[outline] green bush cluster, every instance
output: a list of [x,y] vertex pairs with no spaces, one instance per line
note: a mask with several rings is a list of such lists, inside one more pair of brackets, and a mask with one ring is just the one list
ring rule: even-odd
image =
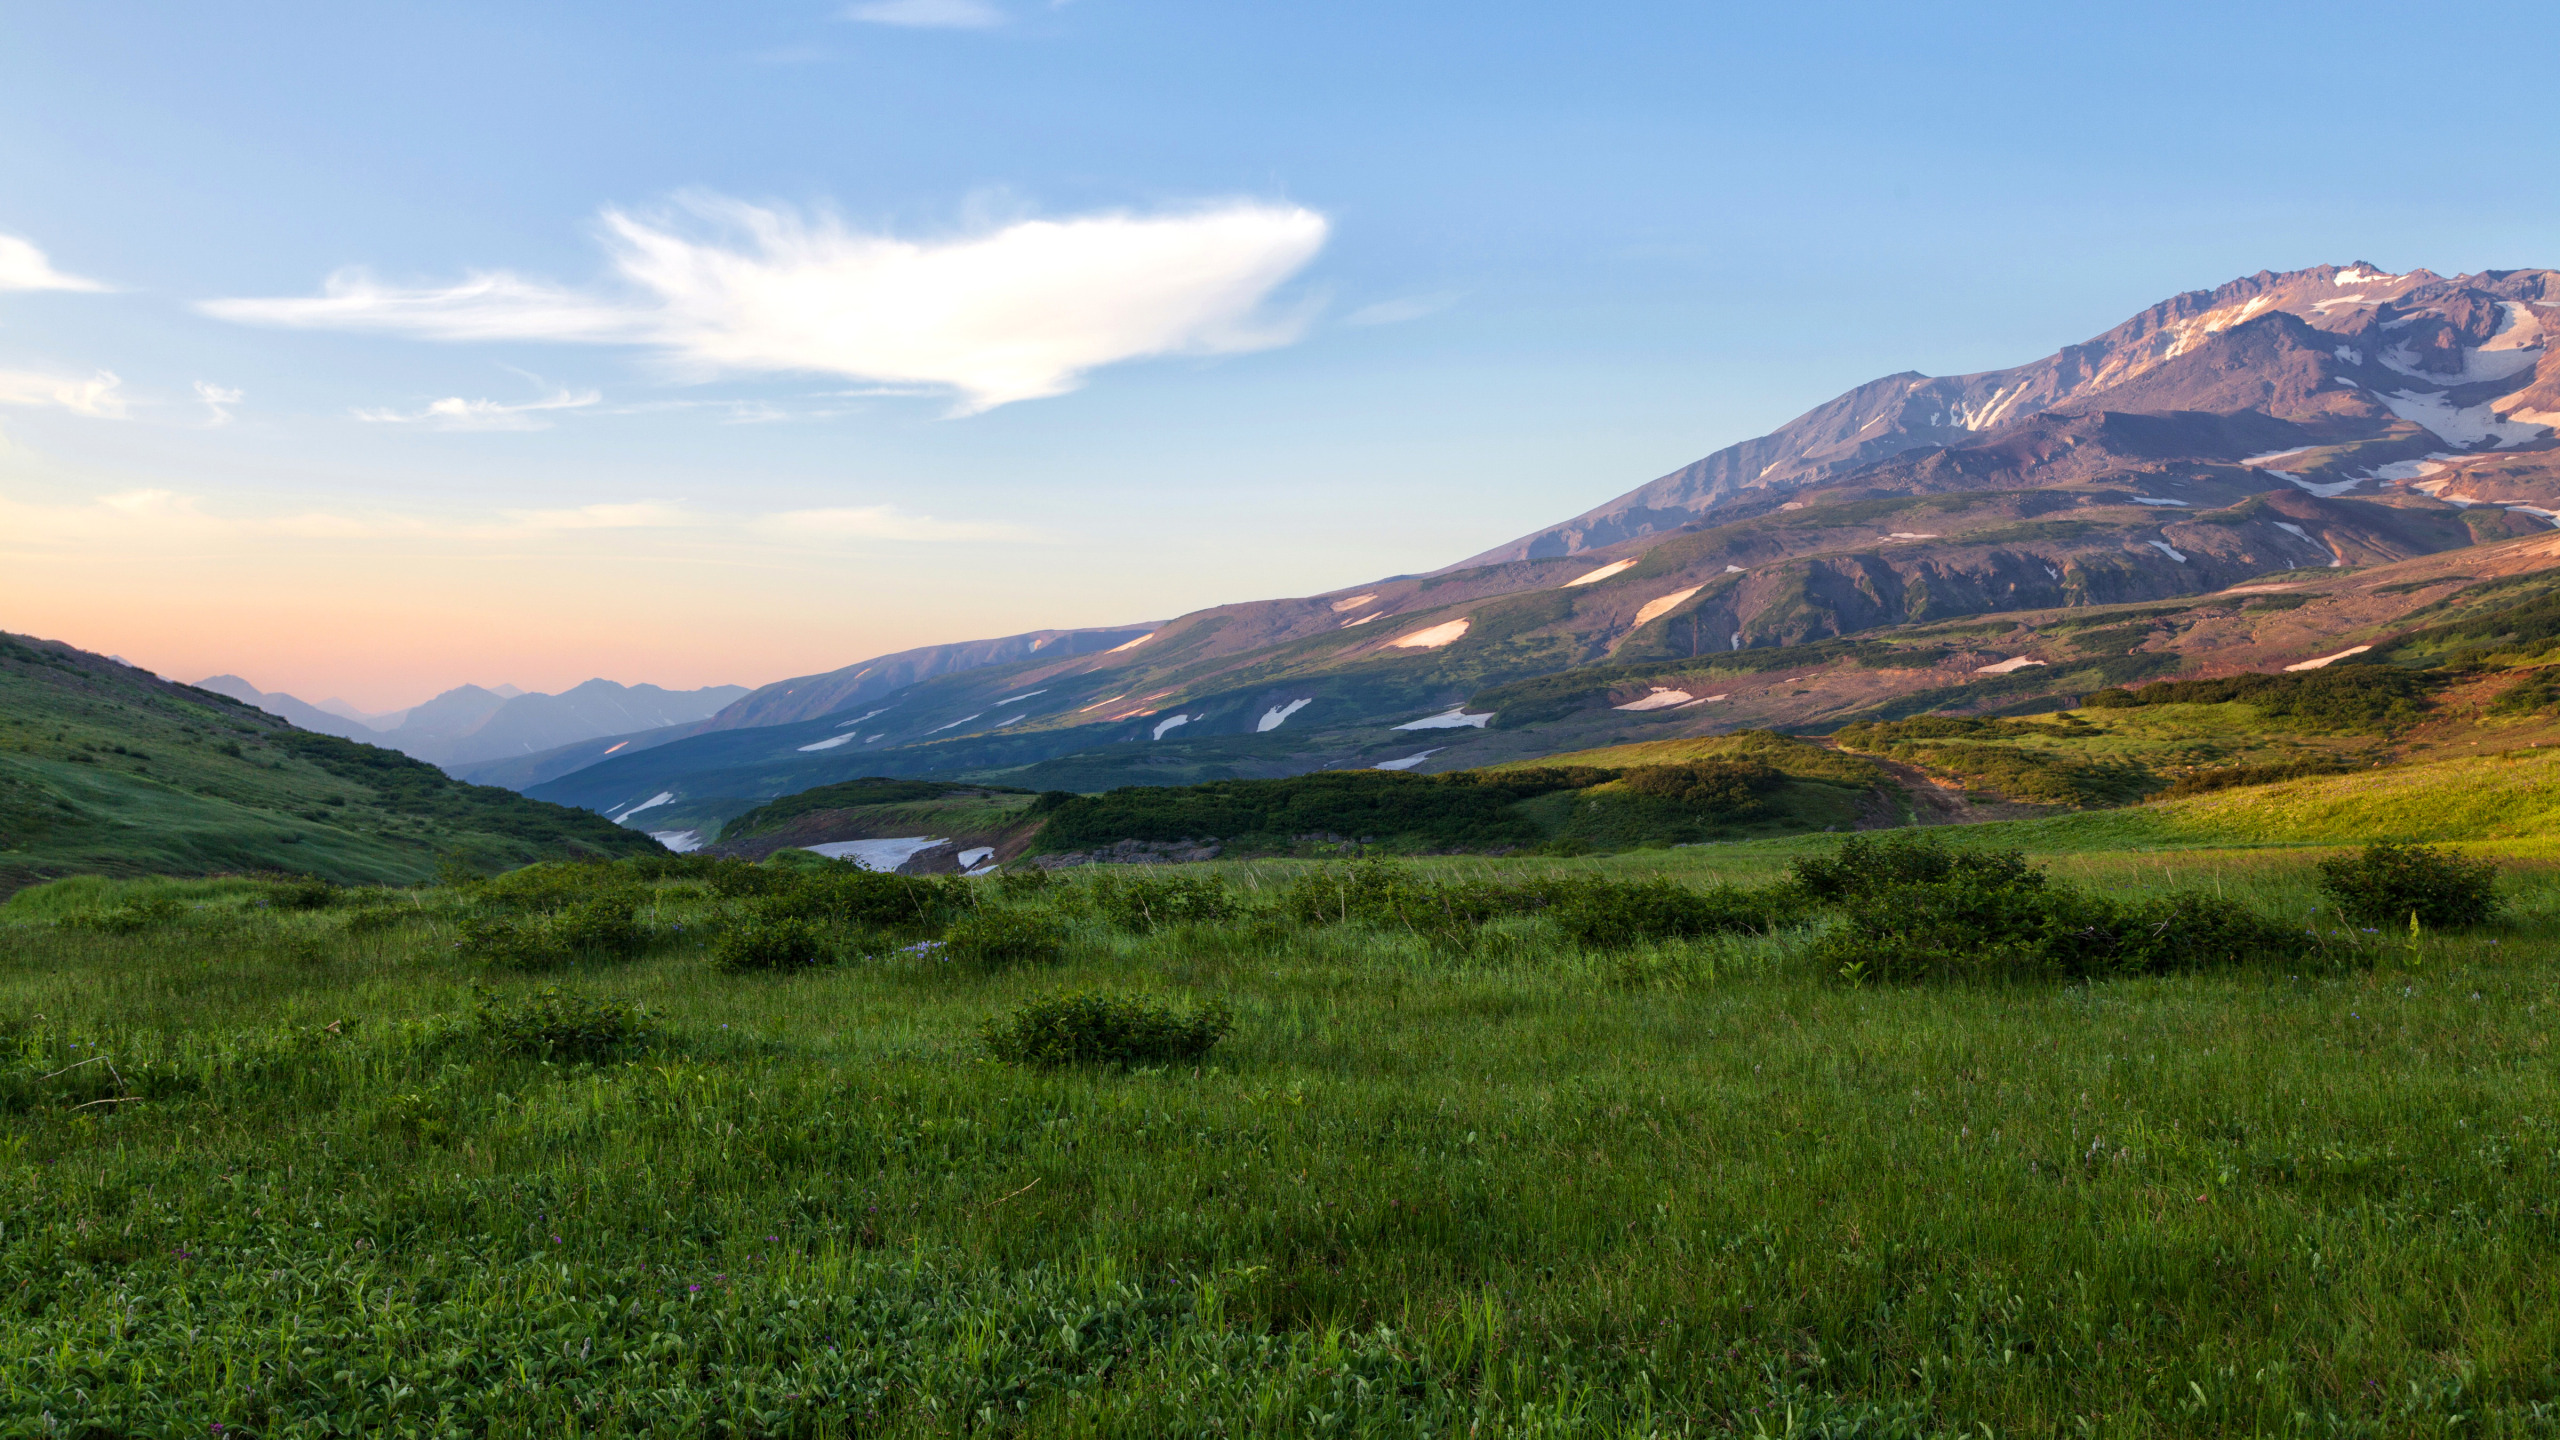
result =
[[825,925],[895,931],[936,930],[973,902],[969,885],[954,878],[922,878],[870,871],[847,863],[832,862],[805,869],[763,894],[756,908],[765,917],[796,919]]
[[801,970],[831,963],[836,959],[835,948],[826,930],[813,920],[788,916],[754,915],[722,932],[713,945],[713,961],[719,968],[732,972]]
[[2215,679],[2158,682],[2135,689],[2102,689],[2082,698],[2083,709],[2132,708],[2170,704],[2248,703],[2269,719],[2289,721],[2306,728],[2331,731],[2390,732],[2422,720],[2426,698],[2442,677],[2375,664],[2346,663],[2313,671],[2268,673],[2250,672]]
[[132,934],[163,927],[184,918],[185,908],[179,900],[170,895],[143,895],[106,910],[74,912],[57,922],[67,928],[90,930],[110,934]]
[[1373,858],[1342,865],[1318,867],[1299,877],[1281,896],[1282,913],[1302,923],[1360,923],[1412,931],[1440,944],[1466,945],[1484,925],[1508,916],[1551,915],[1566,938],[1590,948],[1615,948],[1655,941],[1766,929],[1793,918],[1801,907],[1798,898],[1785,890],[1719,886],[1699,892],[1666,880],[1624,881],[1595,877],[1555,877],[1518,884],[1427,878],[1410,867]]
[[2234,788],[2274,783],[2294,779],[2348,773],[2353,767],[2342,761],[2328,758],[2315,758],[2272,763],[2232,765],[2196,771],[2180,777],[2160,792],[2157,798],[2176,799]]
[[2496,865],[2424,845],[2374,843],[2355,856],[2331,858],[2318,863],[2320,891],[2351,920],[2376,927],[2417,924],[2431,929],[2480,924],[2497,918],[2504,905],[2495,892]]
[[1880,840],[1855,836],[1830,855],[1797,861],[1789,885],[1837,912],[1836,923],[1811,948],[1816,965],[1853,981],[1997,979],[2088,979],[2183,972],[2222,965],[2299,957],[2313,946],[2307,930],[2258,915],[2244,905],[2194,891],[2125,902],[2052,882],[2015,851],[1956,851],[1929,834],[1900,832]]
[[272,908],[295,911],[313,911],[327,909],[344,897],[340,887],[321,877],[303,875],[289,877],[276,881],[268,887],[266,901]]
[[1627,790],[1636,795],[1695,808],[1743,816],[1763,809],[1759,796],[1781,783],[1784,777],[1770,765],[1750,760],[1705,760],[1639,767],[1626,771],[1622,779]]
[[1233,1029],[1233,1014],[1220,1002],[1212,1001],[1184,1011],[1148,997],[1106,992],[1080,992],[1040,997],[982,1025],[981,1038],[991,1056],[1007,1063],[1037,1067],[1080,1065],[1151,1065],[1197,1063]]
[[1031,910],[986,908],[963,917],[949,927],[944,940],[946,959],[988,967],[1053,964],[1065,957],[1068,927],[1057,917]]
[[658,1017],[646,1008],[625,1000],[584,995],[547,986],[529,994],[506,994],[484,990],[476,991],[471,1027],[483,1046],[497,1053],[547,1059],[602,1060],[645,1047],[659,1038]]
[[645,950],[649,937],[636,918],[636,900],[630,893],[616,890],[568,903],[550,911],[524,915],[484,913],[465,918],[457,946],[464,958],[493,967],[526,970],[550,969],[582,962],[626,959]]
[[1217,839],[1248,849],[1289,849],[1301,835],[1342,835],[1411,848],[1456,849],[1535,844],[1538,827],[1512,810],[1517,801],[1561,790],[1586,788],[1618,778],[1617,770],[1540,767],[1515,771],[1464,771],[1432,776],[1370,770],[1328,771],[1284,779],[1220,781],[1191,786],[1124,787],[1099,795],[1075,796],[1049,805],[1039,844],[1049,852],[1087,848],[1129,839],[1156,842]]
[[1243,906],[1219,875],[1166,873],[1146,874],[1116,874],[1104,872],[1082,886],[1082,900],[1097,916],[1123,929],[1143,934],[1176,925],[1221,923],[1240,915]]

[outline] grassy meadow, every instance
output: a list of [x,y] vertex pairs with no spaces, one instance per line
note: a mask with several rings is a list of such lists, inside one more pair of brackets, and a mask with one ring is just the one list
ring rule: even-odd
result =
[[[2505,864],[2506,920],[2474,931],[2365,933],[2317,910],[2311,850],[2103,833],[2097,814],[1967,830],[1967,846],[2025,842],[2056,882],[2123,898],[2199,889],[2319,936],[2297,959],[2085,982],[1850,984],[1809,956],[1836,913],[1762,929],[1589,949],[1544,914],[1498,915],[1459,935],[1291,911],[1303,861],[1181,868],[1216,918],[1133,924],[1102,883],[929,882],[963,912],[1045,926],[1063,951],[1035,964],[955,962],[921,930],[841,932],[836,964],[746,973],[713,963],[755,904],[687,861],[547,869],[472,887],[322,892],[248,880],[54,882],[0,905],[0,1292],[0,1435],[1497,1435],[2088,1436],[2548,1434],[2560,1429],[2560,1088],[2551,1047],[2560,887],[2536,860]],[[1042,994],[1095,988],[1228,1007],[1234,1030],[1199,1064],[1021,1068],[990,1059],[979,1027]],[[1836,842],[1811,836],[1570,860],[1420,860],[1423,880],[1670,879],[1687,890],[1769,885]],[[475,924],[609,888],[636,904],[633,954],[528,971],[473,959]],[[610,1051],[511,1047],[501,1021],[547,989],[646,1007]]]

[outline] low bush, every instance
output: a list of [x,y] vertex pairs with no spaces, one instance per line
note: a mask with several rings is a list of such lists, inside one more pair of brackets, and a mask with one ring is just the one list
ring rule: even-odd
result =
[[1223,1004],[1213,1001],[1183,1012],[1148,997],[1089,991],[1038,998],[982,1026],[981,1037],[991,1056],[1006,1063],[1030,1066],[1182,1064],[1198,1062],[1233,1029],[1232,1015]]
[[2414,921],[2430,929],[2485,923],[2497,917],[2503,907],[2494,889],[2496,865],[2423,845],[2374,843],[2355,856],[2329,858],[2318,865],[2320,891],[2348,917],[2369,927],[2404,926]]
[[1754,813],[1762,807],[1758,796],[1781,782],[1783,776],[1770,765],[1748,760],[1734,761],[1709,760],[1639,767],[1625,773],[1622,784],[1633,794],[1691,807],[1739,815]]
[[1546,907],[1567,939],[1590,949],[1621,949],[1646,942],[1769,929],[1793,917],[1802,902],[1776,887],[1754,890],[1725,884],[1698,891],[1664,880],[1638,881],[1586,880],[1549,886]]
[[320,877],[305,875],[285,878],[270,885],[265,899],[272,908],[294,911],[314,911],[328,908],[343,897],[340,887]]
[[1283,915],[1305,924],[1362,923],[1419,933],[1435,943],[1465,945],[1479,928],[1493,919],[1544,909],[1547,893],[1538,887],[1427,879],[1407,865],[1365,858],[1345,865],[1316,867],[1300,876],[1279,898]]
[[2248,703],[2268,718],[2319,731],[2392,732],[2422,719],[2429,694],[2444,678],[2368,663],[2346,663],[2308,672],[2280,673],[2247,672],[2218,679],[2157,682],[2134,689],[2106,688],[2084,696],[2083,709],[2134,708],[2167,704]]
[[547,987],[531,994],[508,995],[482,990],[476,992],[472,1028],[483,1045],[497,1053],[548,1059],[601,1060],[646,1047],[659,1038],[657,1015],[633,1002],[613,998],[588,996]]
[[1879,836],[1854,835],[1828,854],[1800,858],[1791,864],[1789,884],[1809,902],[1838,903],[1865,897],[1889,887],[1912,884],[1936,884],[1963,878],[1994,886],[2042,886],[2044,875],[2030,868],[2020,850],[1986,851],[1954,849],[1932,832],[1904,828]]
[[555,968],[576,963],[631,958],[646,947],[648,934],[636,919],[634,899],[626,894],[609,894],[573,903],[552,913],[528,915],[480,914],[464,919],[458,948],[465,959],[496,967],[529,970]]
[[173,924],[185,915],[185,906],[173,896],[161,894],[139,896],[111,909],[73,913],[57,922],[61,926],[113,934],[132,934]]
[[1865,892],[1812,949],[1816,964],[1853,982],[1985,979],[2089,979],[2179,973],[2259,960],[2290,960],[2305,954],[2314,942],[2303,928],[2269,919],[2224,898],[2192,892],[2126,903],[2047,883],[2033,872],[2006,879],[1977,870],[1924,881],[1890,883]]
[[946,956],[950,960],[993,967],[1055,963],[1065,956],[1067,925],[1052,915],[1017,909],[982,909],[953,923],[945,936]]
[[2348,773],[2353,767],[2335,759],[2316,758],[2275,763],[2227,766],[2192,772],[2177,779],[2154,798],[2172,799],[2294,779]]
[[805,920],[821,924],[898,931],[936,930],[972,901],[966,885],[953,879],[934,879],[868,871],[848,864],[827,864],[824,868],[804,872],[785,886],[765,894],[757,911],[765,917]]
[[1084,899],[1094,913],[1119,928],[1144,933],[1176,925],[1214,923],[1236,918],[1244,908],[1219,875],[1127,875],[1101,874],[1086,885]]
[[750,898],[767,895],[788,885],[788,878],[778,870],[762,867],[735,858],[721,858],[702,874],[702,878],[715,895],[730,899]]
[[713,961],[719,968],[733,972],[802,970],[834,962],[835,952],[825,928],[806,918],[762,915],[751,917],[720,935],[713,948]]

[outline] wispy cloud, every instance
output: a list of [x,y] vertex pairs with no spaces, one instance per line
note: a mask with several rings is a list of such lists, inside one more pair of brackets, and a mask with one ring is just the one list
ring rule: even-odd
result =
[[694,518],[676,504],[654,501],[622,503],[599,503],[574,508],[507,512],[513,526],[527,530],[570,530],[663,528],[694,523]]
[[230,407],[238,405],[245,398],[243,390],[215,385],[198,379],[194,384],[194,390],[198,398],[208,409],[210,416],[209,424],[217,426],[228,424],[233,418]]
[[86,378],[24,371],[0,371],[0,404],[26,407],[55,408],[94,418],[122,419],[127,417],[127,402],[120,392],[121,379],[111,372],[101,370]]
[[1421,318],[1448,308],[1462,298],[1461,291],[1442,291],[1391,299],[1371,304],[1353,311],[1345,317],[1344,323],[1357,326],[1371,326],[1401,323]]
[[914,28],[987,29],[1005,24],[1007,17],[1003,11],[983,0],[868,0],[848,7],[843,13],[845,19],[868,23]]
[[964,413],[1073,390],[1093,368],[1149,355],[1237,353],[1289,343],[1304,329],[1301,320],[1262,313],[1271,293],[1315,257],[1329,233],[1325,217],[1301,207],[1245,201],[1152,215],[1108,213],[1063,220],[1032,220],[927,243],[856,231],[836,221],[702,196],[685,206],[713,235],[683,233],[667,223],[608,210],[601,221],[627,295],[609,298],[493,271],[451,286],[403,289],[343,270],[316,297],[214,300],[205,312],[242,323],[391,332],[443,340],[528,340],[653,346],[692,379],[736,372],[805,372],[957,393]]
[[989,522],[945,522],[929,516],[909,514],[891,505],[791,511],[762,517],[758,528],[791,536],[933,542],[1031,539],[1031,533],[1020,526]]
[[113,288],[101,282],[63,273],[54,269],[45,255],[36,245],[22,238],[0,234],[0,291],[105,291]]
[[593,406],[603,398],[598,391],[569,392],[564,390],[544,399],[511,404],[491,400],[454,397],[440,399],[413,413],[382,409],[356,409],[355,418],[369,423],[422,424],[438,429],[480,431],[522,431],[549,428],[545,413]]

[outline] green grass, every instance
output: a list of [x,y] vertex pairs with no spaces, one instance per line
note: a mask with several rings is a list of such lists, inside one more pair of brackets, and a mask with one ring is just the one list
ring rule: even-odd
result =
[[[74,881],[24,892],[0,911],[0,1434],[641,1434],[2158,1436],[2548,1434],[2560,1421],[2554,946],[2560,890],[2540,867],[2511,872],[2509,929],[2362,944],[2366,962],[2066,986],[1852,988],[1804,963],[1811,930],[1606,952],[1576,950],[1543,918],[1498,919],[1464,948],[1356,926],[1289,923],[1270,902],[1301,863],[1214,866],[1249,905],[1235,922],[1128,933],[1070,904],[1064,962],[986,970],[903,951],[788,976],[718,974],[707,947],[738,906],[685,879],[646,890],[642,958],[527,977],[472,969],[452,950],[470,895],[429,889],[287,914],[240,882]],[[991,1062],[979,1029],[1042,994],[1121,991],[1231,1009],[1235,1031],[1198,1067],[1041,1070]],[[2041,837],[2056,875],[2120,894],[2203,886],[2275,915],[2310,917],[2310,851],[2176,853],[2090,848],[2039,822],[1969,830],[1958,844]],[[623,1061],[550,1064],[478,1038],[473,1016],[548,985],[645,1006],[663,1041]],[[1822,841],[1799,839],[1562,860],[1424,861],[1430,874],[1500,879],[1566,872],[1758,884]],[[149,893],[196,908],[134,935],[57,924]],[[985,903],[1052,909],[1060,886],[1018,896],[970,881]]]

